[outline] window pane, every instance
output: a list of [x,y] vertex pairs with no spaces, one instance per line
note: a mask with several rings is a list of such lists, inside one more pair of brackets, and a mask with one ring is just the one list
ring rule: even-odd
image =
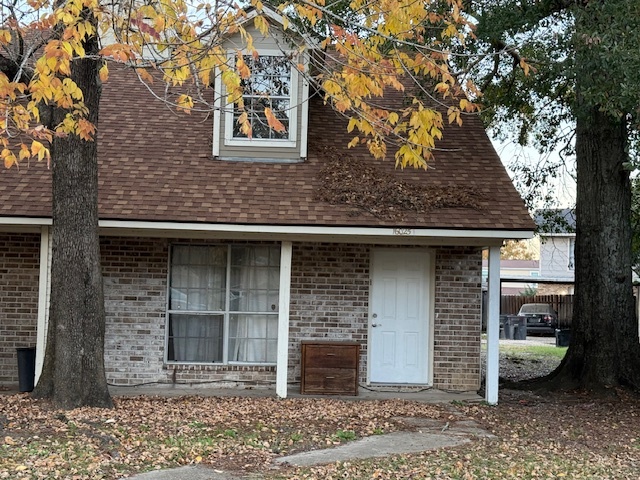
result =
[[169,324],[168,361],[194,362],[221,362],[223,349],[223,315],[205,315],[169,314]]
[[169,306],[170,310],[195,311],[222,311],[225,307],[227,247],[219,246],[178,246],[172,248],[172,263],[170,281],[170,297]]
[[[280,261],[280,247],[275,245],[242,245],[238,246],[173,246],[169,289],[168,360],[179,362],[226,362],[274,363],[276,358],[279,297]],[[231,284],[227,290],[227,276],[231,277]],[[230,252],[231,263],[227,266],[227,259]],[[226,348],[228,356],[224,359],[223,352]],[[228,328],[228,339],[223,338]]]
[[233,247],[231,258],[231,287],[230,310],[238,312],[277,312],[279,303],[279,248],[268,246],[258,246],[254,247]]
[[277,327],[274,331],[272,325],[274,318],[277,326],[277,317],[266,315],[248,315],[234,314],[230,315],[229,334],[229,360],[236,362],[250,362],[265,363],[267,362],[274,363],[277,352]]
[[[245,55],[244,59],[251,72],[251,78],[241,80],[244,103],[252,129],[252,138],[261,139],[289,139],[289,113],[291,106],[291,66],[287,57],[283,56],[261,56],[257,58]],[[271,108],[276,117],[284,126],[286,130],[282,132],[277,132],[269,128],[265,113],[265,108]],[[242,112],[235,110],[233,117],[233,137],[246,138],[246,135],[241,132],[240,125],[236,122]]]

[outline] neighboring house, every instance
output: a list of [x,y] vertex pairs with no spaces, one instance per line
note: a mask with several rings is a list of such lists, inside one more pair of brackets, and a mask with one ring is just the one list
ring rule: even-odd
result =
[[539,285],[539,294],[573,294],[573,288],[575,261],[575,211],[571,209],[548,209],[536,212],[534,219],[537,225],[540,238],[540,277],[550,280],[555,279],[565,283]]
[[[532,281],[501,281],[501,293],[504,295],[519,295],[537,288],[538,284],[534,280],[540,276],[539,264],[539,260],[500,259],[500,275],[501,279],[517,278],[518,280],[530,277]],[[488,274],[488,261],[483,258],[483,274],[482,272],[483,281],[486,281]]]
[[[263,49],[264,82],[271,84],[277,69],[280,101],[287,106],[282,122],[289,127],[283,135],[259,128],[259,111],[255,118],[254,138],[248,139],[235,129],[233,106],[214,115],[174,113],[152,97],[131,72],[113,68],[102,94],[98,133],[100,226],[107,322],[105,352],[106,374],[110,385],[173,383],[235,385],[275,384],[280,397],[301,381],[300,353],[303,340],[349,340],[360,344],[359,384],[471,391],[480,387],[482,249],[490,249],[490,265],[495,265],[503,239],[532,237],[534,225],[477,117],[469,116],[462,127],[447,126],[429,171],[395,169],[393,159],[373,160],[363,148],[347,149],[346,121],[328,106],[283,59],[279,49]],[[17,383],[15,348],[37,344],[37,370],[41,368],[50,294],[51,222],[50,170],[42,162],[0,171],[0,385]],[[497,360],[488,377],[494,378],[491,401],[497,401]],[[497,357],[497,327],[490,347]],[[499,292],[493,287],[494,301],[499,305]]]

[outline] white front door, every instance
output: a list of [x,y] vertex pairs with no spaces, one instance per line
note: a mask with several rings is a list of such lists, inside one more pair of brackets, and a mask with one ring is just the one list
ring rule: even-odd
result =
[[373,250],[372,265],[372,282],[370,296],[370,382],[375,383],[412,384],[425,384],[428,380],[428,337],[429,288],[428,284],[429,256],[425,250],[413,249],[402,249],[384,250]]

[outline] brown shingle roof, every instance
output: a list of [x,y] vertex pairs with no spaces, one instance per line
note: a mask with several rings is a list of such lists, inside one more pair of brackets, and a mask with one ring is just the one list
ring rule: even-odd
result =
[[[212,158],[212,116],[177,114],[152,97],[133,75],[115,70],[104,87],[98,129],[100,169],[100,215],[102,219],[123,220],[291,225],[400,226],[422,228],[532,230],[534,226],[481,124],[477,118],[466,118],[463,127],[447,127],[429,171],[395,169],[392,157],[384,161],[373,160],[364,149],[347,150],[346,145],[352,136],[346,132],[345,122],[318,99],[311,100],[309,112],[309,155],[305,162],[292,164],[256,163],[219,161]],[[332,204],[317,199],[322,167],[328,162],[325,145],[334,148],[334,155],[346,159],[359,159],[374,167],[378,173],[419,188],[442,187],[454,191],[461,185],[478,193],[476,207],[450,207],[402,213],[402,219],[379,216],[347,204]],[[34,162],[0,172],[0,216],[50,217],[50,174],[45,165]]]

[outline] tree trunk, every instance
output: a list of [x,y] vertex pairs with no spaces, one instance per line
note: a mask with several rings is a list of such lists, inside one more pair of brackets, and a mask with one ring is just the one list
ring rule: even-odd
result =
[[640,349],[638,323],[635,314],[632,288],[630,210],[631,191],[628,171],[624,166],[628,160],[625,118],[616,119],[594,106],[581,111],[577,121],[576,139],[577,179],[575,268],[575,292],[571,343],[563,362],[549,378],[552,386],[562,388],[582,388],[590,390],[600,390],[618,386],[640,387]]
[[[54,138],[51,147],[53,171],[53,206],[51,292],[48,335],[42,374],[33,394],[36,398],[51,398],[55,405],[67,409],[84,406],[113,407],[108,389],[104,368],[105,313],[98,230],[98,170],[96,141],[85,141],[74,135]],[[100,62],[97,58],[98,44],[95,37],[86,41],[84,46],[88,56],[97,55],[92,58],[73,60],[71,77],[84,93],[84,101],[89,111],[88,120],[97,126],[100,93],[99,72]],[[53,125],[60,123],[68,111],[54,108],[52,116]]]
[[607,98],[603,88],[619,88],[620,80],[607,62],[607,58],[597,39],[606,17],[601,8],[607,5],[604,1],[577,3],[573,12],[576,20],[574,33],[576,98],[572,108],[576,118],[576,153],[577,175],[575,267],[575,288],[571,342],[565,357],[558,368],[542,381],[542,386],[563,389],[579,388],[592,391],[608,391],[612,388],[622,386],[640,389],[640,343],[632,289],[631,210],[631,189],[628,167],[628,141],[627,120],[615,103],[600,105]]

